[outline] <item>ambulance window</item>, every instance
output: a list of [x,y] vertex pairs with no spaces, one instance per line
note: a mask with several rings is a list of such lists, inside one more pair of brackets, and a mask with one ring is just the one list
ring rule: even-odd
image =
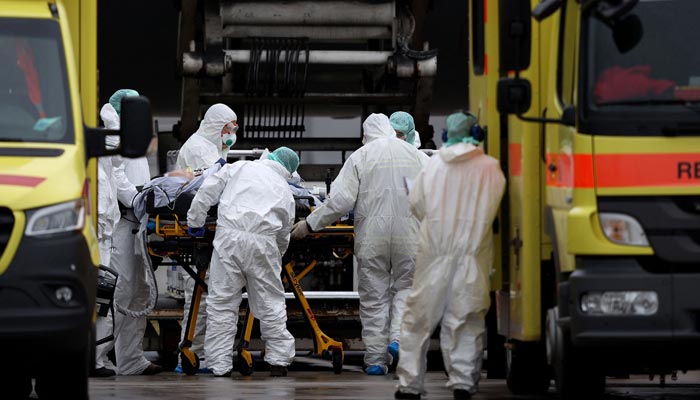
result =
[[471,17],[472,33],[472,62],[475,75],[483,75],[485,71],[485,36],[484,11],[485,0],[472,0],[471,5],[471,9],[472,13]]
[[653,1],[641,1],[628,13],[611,23],[593,15],[588,18],[587,53],[587,94],[592,107],[648,107],[651,102],[658,105],[700,100],[700,54],[697,50],[697,44],[700,39],[700,32],[697,28],[697,17],[700,12],[700,2],[695,0]]
[[0,141],[45,142],[71,143],[73,139],[65,61],[59,26],[56,21],[46,20],[0,18],[0,86]]
[[577,66],[576,57],[576,52],[577,48],[576,44],[577,20],[577,11],[576,7],[566,7],[566,3],[563,3],[560,13],[560,26],[558,60],[557,92],[559,99],[563,106],[572,105],[573,101],[575,81],[575,74]]

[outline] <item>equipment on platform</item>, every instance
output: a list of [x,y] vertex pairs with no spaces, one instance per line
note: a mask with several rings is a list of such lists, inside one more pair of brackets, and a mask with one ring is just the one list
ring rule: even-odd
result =
[[[195,131],[203,109],[215,103],[225,103],[237,111],[240,128],[236,149],[269,148],[287,146],[299,151],[312,150],[352,151],[361,146],[359,125],[356,137],[335,138],[331,141],[320,132],[308,137],[305,117],[338,105],[358,107],[354,115],[364,118],[373,112],[409,111],[414,117],[417,131],[427,134],[433,79],[437,71],[437,51],[424,42],[422,24],[428,5],[428,0],[338,0],[316,1],[246,0],[182,0],[177,58],[179,70],[183,77],[181,120],[173,129],[175,135],[182,143]],[[422,137],[421,141],[427,144],[429,137]]]
[[99,268],[102,273],[98,275],[97,279],[96,300],[97,315],[103,317],[107,316],[110,308],[112,307],[113,303],[114,294],[118,277],[118,273],[115,271],[103,265],[99,265]]

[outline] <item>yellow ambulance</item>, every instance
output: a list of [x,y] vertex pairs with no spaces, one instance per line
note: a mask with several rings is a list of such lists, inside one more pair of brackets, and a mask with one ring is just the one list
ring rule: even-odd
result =
[[[497,225],[500,248],[493,283],[496,317],[491,328],[505,343],[505,370],[510,390],[517,393],[545,392],[553,379],[562,398],[593,398],[605,389],[606,377],[639,373],[671,378],[680,371],[700,368],[700,201],[700,57],[697,50],[700,32],[696,27],[700,2],[689,0],[582,0],[471,0],[470,5],[470,110],[488,130],[487,151],[500,159],[509,183]],[[497,335],[490,336],[489,359],[498,357]]]
[[[36,1],[0,1],[0,341],[4,358],[0,365],[1,398],[28,398],[33,382],[40,397],[87,399],[87,375],[93,361],[96,278],[99,262],[96,235],[96,157],[112,154],[134,157],[143,155],[150,140],[151,120],[149,102],[144,98],[130,98],[122,103],[122,131],[105,131],[97,128],[97,4],[96,0]],[[119,150],[111,152],[105,149],[105,135],[120,135],[121,145]]]

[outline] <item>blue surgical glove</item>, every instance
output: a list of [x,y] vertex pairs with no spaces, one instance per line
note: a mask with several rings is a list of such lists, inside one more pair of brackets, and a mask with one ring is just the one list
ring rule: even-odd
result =
[[218,161],[217,159],[217,163],[219,163],[222,167],[227,163],[225,159],[221,158]]
[[187,231],[190,236],[196,237],[200,237],[204,236],[205,232],[205,228],[203,227],[194,228],[189,226]]

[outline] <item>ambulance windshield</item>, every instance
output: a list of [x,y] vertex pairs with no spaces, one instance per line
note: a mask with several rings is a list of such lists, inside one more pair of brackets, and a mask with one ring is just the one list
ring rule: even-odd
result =
[[65,60],[59,25],[56,21],[26,19],[0,18],[0,142],[39,142],[70,143],[74,142]]
[[611,106],[665,106],[700,101],[700,52],[697,47],[700,42],[700,30],[697,26],[700,13],[700,0],[641,0],[629,13],[615,20],[606,20],[590,12],[586,22],[587,40],[583,41],[587,62],[587,96],[591,108]]

